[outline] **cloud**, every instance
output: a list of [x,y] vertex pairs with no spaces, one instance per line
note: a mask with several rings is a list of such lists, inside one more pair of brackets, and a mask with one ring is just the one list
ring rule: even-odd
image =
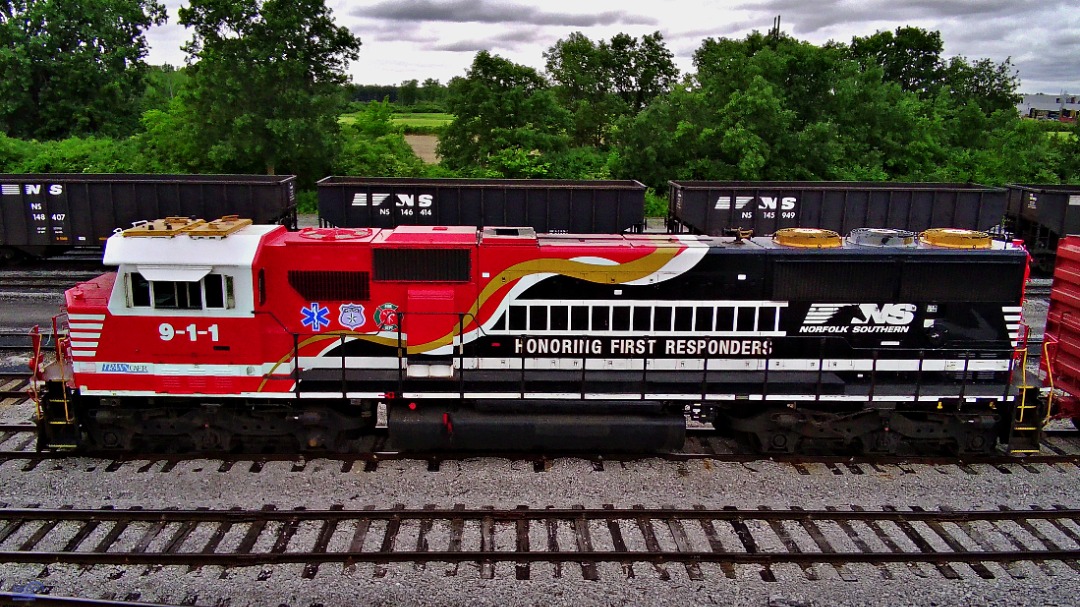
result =
[[[461,74],[473,53],[487,49],[515,62],[543,69],[543,51],[576,30],[594,40],[607,39],[620,32],[638,36],[660,29],[681,70],[692,70],[691,56],[706,38],[743,38],[752,30],[767,31],[778,14],[782,30],[793,37],[819,45],[831,40],[849,44],[852,38],[912,25],[941,32],[945,58],[957,55],[1000,62],[1010,56],[1020,71],[1023,91],[1072,89],[1080,93],[1080,74],[1075,67],[1080,51],[1080,13],[1073,0],[814,0],[677,0],[633,4],[620,0],[595,0],[587,4],[574,0],[546,0],[542,3],[518,0],[326,0],[339,25],[347,26],[364,41],[360,61],[352,63],[352,73],[367,82],[396,82],[409,78],[447,78]],[[182,65],[185,57],[178,47],[192,35],[176,22],[176,9],[187,0],[163,0],[170,12],[169,25],[148,31],[153,46],[149,61]]]
[[658,19],[619,11],[610,11],[595,13],[567,13],[546,12],[534,7],[486,0],[452,0],[448,1],[428,0],[383,1],[372,6],[352,9],[349,13],[355,17],[370,19],[380,19],[398,22],[429,22],[474,23],[577,27],[587,27],[618,24],[656,24]]
[[546,42],[546,36],[541,36],[533,30],[525,29],[518,29],[509,31],[496,35],[480,38],[470,38],[449,42],[441,41],[429,47],[433,50],[460,52],[477,52],[483,50],[492,51],[500,49],[510,50],[526,45]]
[[806,2],[802,0],[764,0],[742,4],[740,8],[781,16],[783,22],[793,24],[795,34],[810,34],[826,28],[843,29],[857,29],[860,24],[887,24],[879,29],[890,29],[907,24],[936,23],[958,19],[969,25],[976,24],[983,19],[1008,17],[1022,24],[1030,13],[1051,10],[1065,10],[1066,2],[1040,2],[1036,0],[829,0],[818,2]]

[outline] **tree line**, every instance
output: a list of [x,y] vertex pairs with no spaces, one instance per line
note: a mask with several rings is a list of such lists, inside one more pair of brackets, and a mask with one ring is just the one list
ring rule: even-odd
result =
[[[460,117],[444,132],[439,149],[446,167],[464,171],[486,170],[514,177],[570,177],[583,169],[588,177],[635,178],[661,191],[669,180],[807,180],[1005,182],[1059,183],[1080,181],[1076,127],[1022,120],[1016,112],[1018,76],[1010,61],[943,57],[941,34],[910,26],[842,42],[816,45],[776,32],[754,32],[742,39],[712,38],[704,40],[693,56],[695,71],[680,78],[659,33],[637,39],[622,35],[598,43],[576,33],[558,42],[546,53],[546,74],[485,53],[478,54],[466,76],[449,84],[448,110]],[[1065,128],[1072,132],[1060,137],[1047,132]]]
[[[1022,120],[1016,112],[1018,75],[1011,62],[944,56],[941,34],[912,26],[818,46],[775,30],[734,38],[705,38],[693,55],[693,71],[681,75],[661,33],[594,40],[574,31],[543,52],[544,70],[518,64],[486,51],[477,52],[467,72],[444,85],[433,79],[403,81],[397,85],[360,85],[348,82],[347,65],[360,59],[361,38],[335,23],[323,0],[191,0],[179,12],[179,22],[190,30],[185,67],[147,66],[145,30],[163,23],[167,13],[157,0],[0,0],[0,160],[0,172],[217,172],[297,174],[305,187],[327,174],[382,176],[636,179],[662,192],[668,180],[861,180],[1055,183],[1080,181],[1080,147],[1076,127]],[[425,165],[413,153],[391,119],[394,108],[443,109],[456,117],[440,135],[441,165]],[[338,120],[345,111],[355,112],[352,122]]]

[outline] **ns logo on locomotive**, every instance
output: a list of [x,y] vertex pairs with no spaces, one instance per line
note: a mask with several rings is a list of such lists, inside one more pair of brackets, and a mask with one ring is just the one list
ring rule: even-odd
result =
[[1014,422],[1037,399],[1023,379],[1017,352],[1023,348],[1021,310],[1028,257],[1022,247],[970,232],[928,230],[923,236],[867,241],[822,230],[784,230],[769,238],[732,238],[672,234],[538,235],[530,228],[403,226],[391,229],[310,228],[296,232],[231,217],[216,221],[166,219],[110,237],[103,261],[117,269],[66,291],[58,360],[35,359],[42,448],[226,450],[273,448],[346,451],[374,429],[380,408],[385,406],[391,447],[402,449],[614,449],[644,451],[679,449],[690,418],[748,438],[765,451],[790,452],[817,445],[886,453],[913,447],[984,453],[1007,441],[1015,448],[1036,436]]

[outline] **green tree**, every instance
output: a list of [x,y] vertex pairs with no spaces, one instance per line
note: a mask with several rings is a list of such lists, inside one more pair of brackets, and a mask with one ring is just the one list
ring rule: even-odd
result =
[[572,144],[579,146],[602,147],[606,145],[611,127],[617,118],[629,113],[629,106],[613,92],[613,74],[610,70],[612,63],[606,56],[608,49],[604,44],[597,44],[579,32],[574,32],[568,38],[560,40],[543,54],[546,60],[546,70],[555,85],[554,90],[560,103],[573,114],[571,132]]
[[211,162],[222,169],[246,172],[296,173],[307,184],[325,174],[332,164],[338,130],[337,114],[344,100],[341,94],[348,62],[357,58],[361,42],[347,28],[336,26],[324,0],[191,0],[189,6],[179,10],[180,22],[194,30],[193,38],[184,48],[193,64],[189,68],[191,80],[183,99],[197,127],[199,141]]
[[939,32],[910,26],[897,28],[895,32],[881,31],[869,36],[853,38],[850,48],[850,55],[865,66],[877,65],[883,69],[885,80],[898,83],[903,90],[926,96],[936,91],[942,79],[944,66],[942,61],[943,43]]
[[1062,183],[1075,184],[1080,184],[1080,122],[1074,122],[1066,133],[1062,136],[1053,138],[1053,146],[1057,149],[1059,159],[1056,171]]
[[988,120],[992,127],[986,135],[986,149],[970,149],[973,157],[973,176],[976,181],[993,185],[1002,185],[1008,183],[1056,183],[1069,177],[1058,172],[1068,161],[1060,156],[1064,150],[1037,121],[1018,119],[1014,108],[993,113]]
[[143,33],[149,26],[166,22],[165,6],[154,0],[0,0],[0,129],[13,136],[46,139],[61,138],[76,134],[124,135],[132,132],[138,122],[147,44]]
[[690,170],[697,179],[824,179],[828,174],[836,157],[836,128],[832,121],[833,95],[844,54],[833,46],[819,47],[784,36],[767,36],[754,31],[743,40],[706,39],[694,54],[696,90],[701,97],[699,104],[709,109],[699,114],[700,157]]
[[[637,178],[659,189],[668,179],[863,180],[937,180],[950,175],[949,158],[965,158],[955,151],[990,141],[985,133],[992,130],[978,106],[959,103],[939,89],[926,89],[924,97],[889,78],[876,60],[864,63],[854,60],[846,46],[831,43],[820,47],[782,35],[767,36],[755,31],[742,40],[706,39],[694,55],[695,70],[689,87],[658,98],[634,119],[619,122],[611,166],[614,177]],[[967,156],[966,173],[977,174],[982,160],[974,153]]]
[[432,78],[427,78],[420,84],[419,95],[421,100],[429,103],[438,104],[445,98],[446,92],[446,87],[440,84],[439,80]]
[[388,100],[391,102],[396,102],[398,97],[399,87],[395,85],[364,85],[349,83],[342,86],[346,91],[350,101],[359,102],[379,101]]
[[612,126],[619,117],[637,113],[654,98],[670,90],[679,75],[672,55],[664,45],[662,35],[658,32],[639,39],[620,33],[607,42],[594,42],[579,32],[574,32],[569,37],[560,40],[544,53],[547,71],[555,85],[555,90],[561,103],[573,113],[572,140],[574,145],[606,148]]
[[644,36],[639,40],[626,34],[616,34],[607,45],[601,45],[603,56],[612,75],[612,91],[631,107],[634,113],[638,112],[655,97],[670,90],[677,81],[680,74],[674,63],[673,54],[667,49],[660,32],[656,32]]
[[564,104],[572,105],[580,101],[595,101],[611,90],[611,75],[607,73],[607,66],[603,55],[604,50],[581,32],[574,32],[565,39],[560,39],[550,48],[543,53],[546,63],[546,70],[554,84],[559,98]]
[[693,55],[693,61],[696,71],[692,77],[699,85],[711,87],[715,94],[728,95],[747,86],[758,68],[751,66],[754,57],[774,44],[774,40],[754,30],[743,40],[723,38],[715,39],[711,38],[705,39]]
[[388,102],[370,102],[362,111],[355,114],[355,122],[342,126],[342,140],[341,151],[335,163],[333,173],[341,175],[415,177],[423,172],[423,163],[416,155],[401,134],[401,128],[393,124],[393,109]]
[[711,119],[705,96],[701,91],[676,86],[671,92],[656,99],[637,115],[624,117],[617,122],[612,134],[613,143],[610,163],[612,177],[620,179],[636,179],[657,191],[666,191],[668,181],[674,179],[710,179],[716,176],[712,169],[713,161],[703,148],[702,131]]
[[0,132],[0,173],[11,173],[24,172],[21,167],[26,159],[36,154],[40,143],[35,141],[26,141],[9,137]]
[[142,112],[152,109],[166,110],[174,98],[178,96],[188,78],[186,71],[182,69],[178,69],[168,64],[158,66],[148,66],[145,79],[146,84],[141,103]]
[[1014,109],[1023,97],[1018,93],[1019,75],[1010,58],[998,64],[986,58],[970,61],[964,57],[952,57],[943,71],[943,84],[947,91],[960,103],[974,103],[988,116],[997,111]]
[[784,152],[791,152],[790,145],[795,112],[784,107],[783,100],[774,87],[758,75],[745,90],[734,93],[720,110],[715,129],[706,129],[701,136],[706,139],[715,138],[715,151],[713,155],[731,169],[729,175],[719,177],[744,180],[758,180],[783,177],[778,173],[790,163]]
[[402,105],[409,106],[417,104],[419,89],[419,82],[415,79],[403,81],[399,88],[399,95],[398,100]]
[[193,109],[186,105],[182,96],[173,97],[166,109],[151,109],[145,112],[142,118],[142,131],[133,137],[153,165],[159,168],[161,172],[195,173],[204,172],[232,172],[241,170],[215,163],[205,152],[199,120]]
[[451,80],[447,101],[448,111],[456,116],[439,139],[438,151],[444,165],[451,169],[512,167],[515,172],[535,173],[535,169],[522,170],[523,159],[535,159],[546,154],[566,150],[570,141],[566,132],[571,116],[558,102],[547,81],[534,69],[514,63],[481,50],[476,56],[466,76]]

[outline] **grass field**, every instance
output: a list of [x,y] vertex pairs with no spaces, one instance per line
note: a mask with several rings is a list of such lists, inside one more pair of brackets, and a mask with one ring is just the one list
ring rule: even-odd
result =
[[398,124],[408,127],[418,127],[435,128],[443,126],[451,122],[454,118],[453,114],[443,113],[395,113],[393,116],[393,121]]
[[1046,133],[1048,137],[1062,139],[1071,139],[1075,140],[1076,136],[1074,133],[1065,131],[1054,131]]
[[[420,134],[435,134],[439,128],[449,124],[454,118],[453,114],[443,113],[394,113],[391,118],[394,124],[404,127],[405,133]],[[342,124],[353,124],[356,119],[356,114],[352,113],[340,115],[338,120]]]

